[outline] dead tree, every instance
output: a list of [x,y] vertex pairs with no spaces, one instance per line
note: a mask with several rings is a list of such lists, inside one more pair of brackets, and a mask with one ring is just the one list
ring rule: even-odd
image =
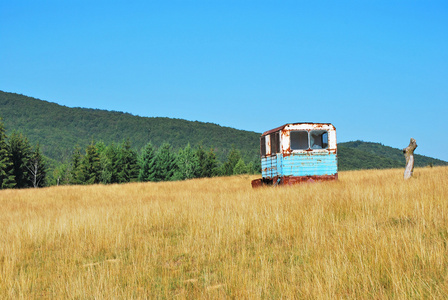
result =
[[414,161],[414,151],[417,147],[416,140],[412,138],[411,137],[409,145],[405,148],[403,150],[406,160],[406,165],[404,173],[404,179],[408,179],[413,175]]
[[28,162],[27,168],[29,173],[30,179],[32,182],[34,188],[40,187],[45,179],[46,175],[46,171],[45,162],[40,152],[39,144],[37,144],[34,149]]
[[29,164],[31,165],[26,167],[30,173],[34,189],[35,187],[36,189],[39,185],[42,178],[41,173],[41,169],[38,161],[36,160],[35,160]]

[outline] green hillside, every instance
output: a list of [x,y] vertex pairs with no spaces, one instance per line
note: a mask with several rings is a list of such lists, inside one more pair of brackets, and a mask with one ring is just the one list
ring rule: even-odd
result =
[[189,142],[192,146],[201,144],[206,148],[213,147],[219,159],[224,159],[232,145],[241,151],[242,155],[246,161],[258,161],[259,151],[259,133],[244,131],[209,123],[187,121],[180,119],[139,117],[126,113],[84,108],[71,108],[25,96],[17,94],[0,91],[0,115],[8,131],[19,130],[33,143],[39,142],[44,154],[53,159],[60,161],[71,156],[75,144],[84,148],[93,140],[102,141],[106,144],[115,143],[121,143],[124,139],[129,138],[134,148],[139,150],[150,141],[157,147],[168,141],[174,149],[184,148]]
[[[0,91],[0,115],[8,132],[21,131],[33,144],[39,142],[43,153],[47,156],[59,162],[70,157],[76,144],[84,149],[93,140],[102,141],[106,144],[120,144],[124,139],[129,138],[134,148],[140,150],[149,140],[156,148],[166,142],[170,143],[176,150],[185,147],[189,142],[193,147],[201,144],[206,148],[213,147],[219,159],[224,161],[233,144],[239,150],[247,163],[252,161],[259,164],[259,133],[239,130],[210,123],[188,121],[180,119],[139,117],[126,113],[93,109],[67,107],[18,94],[4,92]],[[405,160],[401,150],[375,143],[359,141],[338,143],[339,170],[395,168],[404,167]],[[416,154],[416,166],[441,165],[448,165],[447,162]]]
[[[362,141],[351,141],[353,142],[338,143],[338,152],[339,170],[372,169],[399,168],[405,168],[405,159],[402,150],[383,145],[379,143],[366,142]],[[415,166],[420,167],[442,165],[448,165],[448,162],[417,154],[415,154]]]

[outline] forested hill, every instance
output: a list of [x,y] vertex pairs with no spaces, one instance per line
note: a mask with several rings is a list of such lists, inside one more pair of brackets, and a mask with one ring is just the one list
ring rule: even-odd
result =
[[[32,144],[39,142],[42,152],[47,156],[59,162],[70,158],[76,145],[84,149],[92,141],[118,144],[128,137],[136,151],[141,149],[150,140],[154,146],[159,147],[166,141],[176,150],[184,148],[189,142],[193,148],[201,144],[206,148],[213,147],[218,158],[223,162],[233,145],[239,150],[246,163],[253,162],[259,165],[259,141],[260,133],[239,130],[210,123],[188,121],[180,119],[139,117],[126,113],[84,108],[72,108],[22,95],[0,91],[0,115],[8,132],[20,131],[29,139]],[[340,170],[405,167],[405,160],[401,150],[374,143],[359,141],[338,144],[338,158]],[[416,154],[416,166],[441,165],[448,165],[447,162]],[[270,129],[260,127],[261,131]]]
[[224,159],[233,145],[239,149],[246,162],[259,160],[259,133],[239,130],[210,123],[158,117],[154,118],[136,116],[126,113],[93,109],[79,108],[71,108],[25,96],[17,94],[0,91],[0,115],[8,131],[19,130],[33,143],[39,142],[44,155],[59,161],[70,157],[76,144],[83,148],[93,140],[97,142],[102,140],[105,144],[120,143],[125,139],[129,138],[134,148],[139,150],[147,143],[151,141],[154,146],[158,147],[167,141],[175,150],[185,147],[189,142],[192,147],[202,144],[206,149],[212,147],[219,158]]
[[[351,141],[353,142],[338,143],[338,154],[339,170],[372,169],[399,168],[405,168],[405,159],[402,150],[383,145],[379,143],[366,142],[362,141]],[[415,166],[418,167],[433,166],[442,165],[447,166],[448,162],[417,154],[415,154]],[[418,153],[418,147],[416,151]]]

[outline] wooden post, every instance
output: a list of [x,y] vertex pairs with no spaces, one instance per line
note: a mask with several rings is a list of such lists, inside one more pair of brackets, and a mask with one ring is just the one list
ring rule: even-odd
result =
[[414,151],[417,147],[416,140],[412,138],[411,137],[408,147],[404,148],[403,151],[404,154],[406,159],[406,165],[404,173],[404,179],[408,179],[412,176],[413,172],[414,164]]

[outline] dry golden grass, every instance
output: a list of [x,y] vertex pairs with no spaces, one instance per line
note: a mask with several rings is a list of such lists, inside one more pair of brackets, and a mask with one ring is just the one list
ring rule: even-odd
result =
[[256,299],[295,298],[448,298],[448,167],[416,168],[413,178],[407,181],[402,180],[403,170],[382,170],[341,172],[339,182],[308,184],[292,187],[251,189],[249,176],[195,180],[180,182],[95,186],[73,186],[39,189],[0,191],[0,298],[74,298],[78,299],[107,298],[180,298],[245,298]]

